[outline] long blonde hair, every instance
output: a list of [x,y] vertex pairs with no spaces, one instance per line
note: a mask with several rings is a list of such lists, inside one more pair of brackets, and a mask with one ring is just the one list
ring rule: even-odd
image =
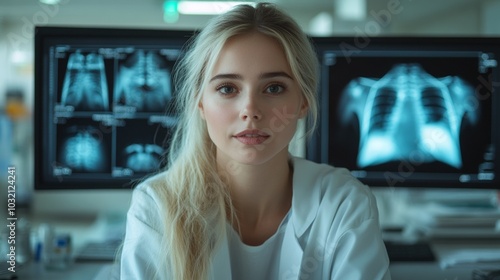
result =
[[316,95],[318,76],[318,65],[316,55],[309,39],[291,17],[278,10],[272,4],[260,3],[254,7],[247,5],[241,5],[226,13],[211,20],[201,32],[197,34],[179,63],[175,75],[175,83],[177,87],[177,109],[181,114],[169,151],[169,160],[164,175],[164,183],[153,185],[156,191],[164,202],[162,212],[165,231],[162,244],[165,254],[164,262],[170,267],[170,272],[174,279],[186,280],[206,279],[210,272],[210,266],[213,253],[226,234],[226,222],[234,217],[234,212],[226,185],[217,171],[215,158],[216,150],[208,134],[205,122],[201,117],[198,107],[201,96],[210,74],[226,41],[233,36],[257,31],[277,39],[282,45],[294,76],[297,80],[309,109],[309,119],[315,126],[317,111]]

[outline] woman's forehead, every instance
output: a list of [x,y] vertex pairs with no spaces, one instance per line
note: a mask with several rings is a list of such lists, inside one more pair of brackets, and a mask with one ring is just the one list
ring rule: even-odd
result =
[[284,50],[281,44],[276,38],[257,32],[251,32],[251,33],[236,35],[228,39],[224,44],[215,62],[211,74],[222,72],[229,72],[249,70],[256,70],[267,72],[284,72],[291,76],[292,74],[289,63]]

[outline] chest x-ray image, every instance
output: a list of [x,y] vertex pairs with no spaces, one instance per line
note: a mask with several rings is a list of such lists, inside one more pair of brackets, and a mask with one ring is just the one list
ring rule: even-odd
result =
[[63,83],[61,98],[61,104],[67,106],[72,106],[77,111],[95,111],[108,110],[109,108],[107,79],[105,73],[104,59],[101,55],[94,53],[83,54],[82,52],[78,51],[69,55],[69,57]]
[[134,107],[138,112],[155,112],[164,111],[168,103],[172,98],[171,72],[164,57],[160,55],[156,51],[136,50],[122,61],[118,62],[118,68],[115,83],[115,104]]
[[360,168],[404,159],[408,159],[418,154],[419,160],[423,162],[439,161],[455,168],[462,168],[462,161],[460,143],[460,129],[464,115],[473,124],[479,120],[479,109],[471,106],[467,101],[474,93],[474,88],[460,77],[454,76],[435,77],[427,73],[418,63],[401,63],[396,65],[382,77],[377,79],[369,77],[358,77],[350,81],[344,89],[339,104],[339,121],[344,124],[352,121],[353,116],[357,117],[359,124],[359,148],[357,160],[357,164]]
[[60,126],[59,149],[58,153],[59,163],[71,169],[73,173],[86,173],[105,172],[108,168],[108,151],[106,136],[99,128],[93,125],[69,124]]

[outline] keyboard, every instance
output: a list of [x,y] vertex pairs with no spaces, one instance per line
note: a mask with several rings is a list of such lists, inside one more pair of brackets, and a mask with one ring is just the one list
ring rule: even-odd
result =
[[110,241],[98,242],[90,242],[84,245],[81,251],[77,253],[75,257],[75,261],[79,262],[100,261],[114,261],[117,253],[122,243],[122,240],[108,240]]
[[410,243],[406,243],[390,241],[385,241],[385,244],[389,258],[391,262],[432,262],[436,260],[435,255],[429,243],[424,242]]

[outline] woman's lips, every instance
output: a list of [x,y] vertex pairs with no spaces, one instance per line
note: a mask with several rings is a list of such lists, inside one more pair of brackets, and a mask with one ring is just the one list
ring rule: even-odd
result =
[[246,145],[258,145],[264,143],[270,136],[266,133],[263,132],[259,130],[245,130],[233,136],[237,139],[237,140]]

